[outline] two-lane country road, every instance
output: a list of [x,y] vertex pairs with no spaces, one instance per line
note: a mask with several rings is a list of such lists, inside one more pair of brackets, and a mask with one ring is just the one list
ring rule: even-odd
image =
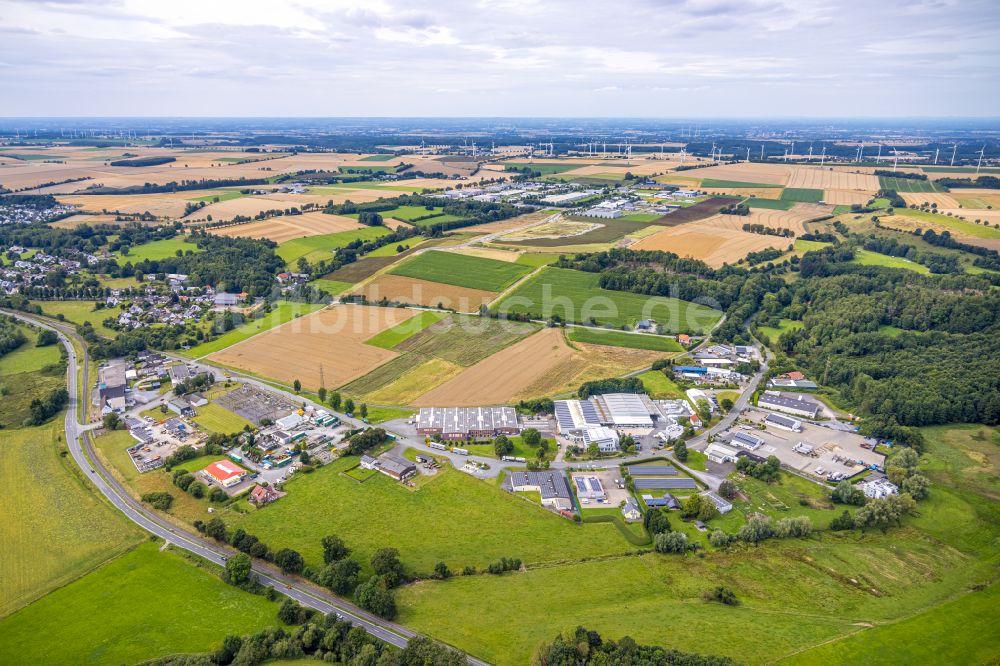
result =
[[[50,330],[56,333],[67,354],[67,386],[69,398],[65,419],[66,440],[72,458],[91,482],[111,504],[137,525],[175,546],[196,554],[220,566],[224,566],[229,556],[237,553],[199,535],[168,523],[135,500],[102,463],[93,450],[90,432],[78,422],[77,415],[80,405],[77,382],[79,367],[76,350],[62,326],[16,311],[2,310],[7,314],[32,325]],[[372,635],[397,647],[404,648],[410,638],[417,636],[416,632],[378,617],[306,581],[285,575],[266,564],[255,560],[252,569],[262,584],[274,588],[305,606],[313,608],[323,613],[335,612],[344,619],[363,628]],[[478,666],[487,666],[487,662],[468,656],[469,663]]]

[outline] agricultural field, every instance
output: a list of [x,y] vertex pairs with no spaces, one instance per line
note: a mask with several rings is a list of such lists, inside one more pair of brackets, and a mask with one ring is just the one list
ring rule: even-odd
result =
[[61,347],[56,347],[55,361],[39,367],[40,363],[52,358],[48,352],[43,355],[29,348],[27,342],[21,348],[7,355],[3,359],[12,372],[0,374],[0,386],[3,390],[3,395],[0,401],[0,428],[19,428],[30,415],[30,404],[36,398],[43,399],[54,390],[65,385],[66,372],[64,363],[60,362],[58,351]]
[[902,178],[879,176],[880,189],[885,189],[894,190],[900,193],[929,193],[946,191],[935,183],[933,180],[921,180],[906,178]]
[[567,337],[572,342],[581,342],[601,345],[667,352],[683,352],[683,348],[675,339],[647,334],[629,333],[614,330],[577,326],[567,328]]
[[857,249],[852,263],[910,270],[926,275],[931,273],[929,268],[921,264],[899,257],[894,257],[874,252],[861,249]]
[[287,241],[280,244],[275,253],[284,260],[290,270],[296,270],[298,259],[304,258],[311,263],[332,258],[332,252],[357,240],[365,242],[374,240],[389,233],[384,227],[364,227],[359,229],[313,236],[308,236]]
[[865,205],[872,197],[868,192],[851,190],[841,190],[830,189],[824,190],[823,197],[823,201],[829,205],[838,206]]
[[873,194],[880,188],[879,179],[869,173],[862,173],[811,166],[790,166],[790,176],[786,187],[793,188],[828,190],[847,190],[862,191],[869,194]]
[[598,220],[594,218],[581,218],[567,219],[533,228],[498,239],[495,243],[522,248],[536,247],[549,249],[570,248],[611,243],[648,226],[662,216],[646,216],[639,220],[631,220],[623,217],[612,220]]
[[180,653],[209,651],[218,646],[226,634],[243,634],[280,624],[276,616],[278,604],[240,590],[223,582],[214,569],[171,551],[161,552],[157,543],[145,543],[0,622],[0,632],[5,638],[0,644],[0,663],[88,664],[112,666]]
[[314,312],[325,306],[321,304],[313,304],[285,301],[277,301],[271,306],[271,311],[258,318],[247,321],[233,329],[183,352],[187,356],[194,358],[199,358],[221,350],[288,322],[295,318]]
[[61,315],[64,320],[78,325],[89,322],[97,333],[108,338],[113,338],[118,334],[115,330],[105,327],[102,322],[108,318],[117,318],[120,311],[117,307],[95,309],[96,303],[92,301],[31,301],[32,305],[40,306],[44,315],[57,318]]
[[526,252],[518,256],[516,263],[528,266],[532,268],[537,268],[549,265],[558,261],[561,255],[557,254],[537,253],[530,253]]
[[308,286],[320,290],[325,291],[334,296],[353,286],[352,284],[323,278],[318,278],[307,282]]
[[339,232],[356,230],[363,227],[357,221],[349,217],[315,212],[298,215],[285,215],[264,220],[208,229],[208,233],[221,236],[234,237],[262,238],[271,240],[279,244],[299,238],[332,234]]
[[[973,222],[942,214],[907,209],[898,211],[894,215],[880,217],[880,222],[887,227],[907,231],[917,228],[925,229],[929,227],[940,231],[947,230],[956,236],[986,241],[993,241],[1000,240],[1000,229],[983,225],[978,225]],[[964,215],[972,215],[972,211],[963,211]]]
[[[774,185],[783,186],[787,184],[792,168],[778,164],[754,163],[711,166],[684,171],[682,176],[686,180],[693,179],[697,181],[708,179],[746,183],[751,183],[753,187],[759,187],[763,185]],[[667,180],[682,177],[668,174]],[[665,177],[659,177],[660,182],[666,182]]]
[[267,331],[250,339],[210,355],[208,360],[287,384],[299,379],[306,388],[315,390],[324,382],[327,387],[339,386],[361,376],[397,356],[396,352],[364,344],[367,339],[418,314],[415,310],[355,305],[335,305]]
[[499,292],[530,272],[530,268],[514,263],[438,251],[430,251],[419,254],[391,270],[389,274],[479,290]]
[[[446,284],[388,273],[379,275],[351,292],[363,294],[369,302],[377,303],[386,301],[433,307],[449,308],[461,312],[477,312],[481,305],[491,303],[496,297],[498,292]],[[467,276],[457,276],[457,279],[465,280]]]
[[556,315],[567,321],[586,321],[593,318],[598,325],[632,326],[640,319],[654,319],[669,332],[700,334],[711,328],[721,316],[720,312],[707,307],[667,297],[649,297],[632,293],[607,290],[598,287],[599,275],[573,270],[547,267],[522,284],[495,306],[498,311],[514,314],[528,314],[542,318],[549,318]]
[[798,188],[787,187],[782,191],[781,200],[802,203],[816,203],[823,200],[824,191],[820,189]]
[[722,189],[746,189],[769,188],[774,188],[781,189],[783,185],[777,184],[771,184],[741,181],[723,180],[712,178],[706,178],[701,181],[701,188]]
[[744,202],[750,209],[759,209],[782,210],[786,211],[792,208],[796,202],[787,200],[777,199],[765,199],[757,197],[747,198]]
[[370,339],[366,340],[366,344],[372,345],[386,349],[391,349],[433,324],[449,315],[443,312],[423,311],[401,324],[383,331]]
[[[65,447],[61,417],[56,417],[46,425],[30,428],[8,427],[0,431],[0,481],[6,488],[17,488],[4,501],[4,509],[0,521],[0,618],[53,590],[74,580],[135,545],[142,537],[141,531],[95,495],[71,459],[59,454]],[[9,645],[8,623],[4,621],[0,626],[7,648],[0,645],[0,661],[7,661],[2,656]]]
[[136,263],[146,260],[158,260],[177,256],[178,251],[184,254],[191,252],[201,252],[195,243],[187,242],[187,236],[178,235],[172,238],[155,241],[127,249],[129,254],[122,254],[122,261],[129,261]]
[[[357,464],[357,458],[349,456],[285,484],[288,495],[265,510],[227,516],[233,527],[242,527],[276,548],[291,547],[302,553],[308,565],[322,565],[321,535],[339,534],[366,572],[372,552],[383,547],[396,547],[404,564],[414,572],[430,574],[436,562],[445,561],[453,571],[468,565],[483,567],[503,556],[521,557],[528,565],[624,552],[631,548],[612,525],[579,525],[534,506],[457,470],[445,469],[413,490],[379,474],[361,484],[341,472]],[[358,520],[358,512],[364,512],[365,520]]]

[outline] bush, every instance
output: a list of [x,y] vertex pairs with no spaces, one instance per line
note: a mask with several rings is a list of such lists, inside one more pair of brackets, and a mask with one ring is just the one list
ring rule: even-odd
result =
[[357,578],[360,571],[360,566],[356,561],[349,559],[341,559],[327,565],[319,575],[319,583],[338,595],[347,595],[357,586]]
[[495,575],[499,575],[509,571],[515,571],[520,569],[522,565],[522,561],[518,558],[512,558],[502,557],[501,559],[490,564],[487,568],[487,572]]
[[355,602],[364,609],[386,619],[394,619],[397,614],[397,610],[394,597],[391,591],[383,588],[379,583],[379,579],[373,576],[369,581],[358,586],[354,596]]
[[853,529],[855,525],[854,523],[854,519],[847,510],[844,510],[841,515],[834,518],[831,522],[829,528],[833,531],[840,531]]
[[687,535],[681,532],[665,532],[657,535],[654,540],[654,549],[660,553],[685,553],[689,548]]
[[717,586],[711,590],[707,591],[702,594],[702,598],[707,602],[714,602],[721,603],[725,605],[736,606],[740,604],[734,592],[728,588],[721,586]]
[[166,492],[152,492],[141,495],[141,500],[149,504],[154,508],[162,511],[166,511],[172,506],[173,496]]
[[838,503],[858,506],[862,506],[865,502],[865,496],[862,490],[847,480],[844,480],[839,483],[832,493],[832,497],[833,501]]
[[199,481],[194,481],[187,486],[187,492],[192,496],[196,498],[201,498],[205,496],[206,490],[206,485]]

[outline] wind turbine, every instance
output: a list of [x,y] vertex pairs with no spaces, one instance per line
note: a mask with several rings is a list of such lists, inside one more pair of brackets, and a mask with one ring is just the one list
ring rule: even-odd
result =
[[934,159],[933,164],[937,166],[940,149],[941,148],[937,148],[936,150]]
[[810,146],[807,161],[811,162],[812,157],[813,153],[813,146],[811,143]]
[[954,163],[957,150],[957,144],[953,144],[953,153],[951,159],[950,166],[954,166]]
[[824,145],[821,157],[821,169],[824,164],[825,160],[825,156],[826,146]]
[[984,155],[985,143],[979,152],[979,159],[977,164],[976,177],[978,177],[980,170],[981,165]]
[[746,160],[749,164],[750,160],[750,148],[748,145],[747,150],[747,156]]
[[761,144],[761,161],[764,161],[765,156],[764,151],[765,151],[765,147],[764,144]]
[[894,165],[893,167],[894,171],[897,167],[898,163],[898,152],[893,146],[894,160]]
[[860,164],[863,160],[864,142],[864,141],[862,141],[859,150],[859,157],[858,161]]
[[880,158],[882,149],[882,145],[880,142],[879,145],[878,154],[875,162],[880,163]]

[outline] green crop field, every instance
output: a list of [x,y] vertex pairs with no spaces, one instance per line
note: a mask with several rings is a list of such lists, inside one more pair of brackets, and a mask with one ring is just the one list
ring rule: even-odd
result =
[[631,213],[620,217],[618,220],[638,222],[651,222],[660,219],[663,215],[655,213]]
[[[643,556],[565,563],[498,577],[485,575],[419,583],[400,590],[401,621],[419,631],[438,637],[498,665],[526,663],[539,643],[581,623],[613,640],[628,635],[640,642],[708,654],[726,655],[744,663],[900,663],[899,654],[906,663],[989,663],[1000,655],[1000,643],[991,629],[997,597],[996,540],[1000,535],[1000,505],[996,504],[1000,436],[995,428],[961,426],[924,429],[929,445],[921,468],[932,480],[931,496],[906,526],[883,532],[819,533],[810,538],[767,542],[751,550],[709,551],[702,556]],[[808,505],[826,497],[817,485],[784,474],[781,484],[772,487],[758,482],[746,487],[753,508],[780,517],[812,513],[818,525],[844,508],[825,510],[799,504],[803,496]],[[732,589],[741,603],[735,608],[701,602],[700,594],[718,584]],[[700,535],[674,513],[669,517],[674,528]],[[927,643],[941,640],[941,658],[928,659]],[[499,626],[489,611],[503,605],[505,621]],[[741,620],[752,618],[756,630],[748,634]],[[627,599],[629,613],[622,613],[622,599]]]
[[228,634],[243,634],[280,624],[276,616],[278,604],[226,584],[210,569],[205,569],[170,551],[160,553],[158,544],[146,543],[0,622],[0,663],[119,665],[135,663],[171,654],[209,651],[221,644],[221,639]]
[[611,346],[667,352],[678,352],[683,351],[683,347],[673,339],[659,336],[588,327],[575,326],[567,328],[567,336],[571,341]]
[[783,186],[779,184],[767,184],[739,181],[711,179],[703,179],[701,182],[701,188],[717,188],[722,189],[729,188],[733,189],[768,188],[782,188]]
[[585,166],[590,166],[590,165],[578,163],[566,164],[544,163],[533,163],[509,162],[504,165],[520,169],[526,167],[543,175],[558,174]]
[[879,176],[879,180],[881,189],[894,190],[898,192],[917,193],[943,192],[947,190],[937,185],[933,180],[920,180],[914,179]]
[[537,268],[551,264],[559,260],[561,254],[535,253],[527,252],[520,255],[516,261],[519,264],[529,266],[533,268]]
[[298,260],[303,257],[308,261],[312,263],[325,259],[331,259],[333,251],[357,240],[370,241],[390,233],[385,227],[365,227],[360,229],[300,238],[284,242],[274,252],[285,261],[290,270],[296,270]]
[[215,403],[210,403],[196,409],[197,414],[193,420],[204,429],[221,434],[229,434],[241,432],[246,425],[253,425],[247,420]]
[[391,349],[412,336],[447,316],[447,312],[423,311],[417,315],[391,328],[387,329],[367,340],[367,344],[387,349]]
[[796,202],[791,200],[773,199],[766,199],[758,197],[750,197],[742,202],[751,208],[778,210],[789,210]]
[[547,267],[521,285],[496,306],[498,311],[516,314],[526,314],[546,319],[556,315],[568,321],[588,321],[591,317],[600,325],[631,326],[641,319],[655,318],[668,332],[701,334],[712,327],[721,317],[721,312],[704,306],[672,298],[649,296],[603,289],[598,286],[599,275],[575,270]]
[[296,317],[305,315],[322,308],[324,304],[314,304],[284,301],[278,301],[272,307],[271,311],[256,319],[252,319],[210,341],[203,343],[183,352],[187,356],[198,358],[215,352],[247,339],[257,334],[288,322]]
[[231,189],[227,190],[219,190],[206,195],[193,198],[188,200],[195,202],[204,202],[209,203],[226,201],[239,198],[246,196],[237,189]]
[[97,333],[111,339],[118,334],[115,330],[105,327],[102,322],[108,318],[117,318],[120,312],[119,307],[95,309],[96,302],[92,301],[31,301],[32,304],[40,307],[45,315],[58,318],[61,314],[65,320],[75,324],[91,323]]
[[391,274],[476,289],[499,292],[517,280],[530,272],[530,268],[514,263],[439,251],[428,251],[415,256],[390,271]]
[[325,291],[332,295],[336,295],[353,286],[351,283],[343,282],[323,278],[319,278],[309,282],[308,285],[313,288]]
[[369,162],[369,161],[376,162],[380,162],[394,160],[397,156],[394,154],[373,154],[362,158],[358,161]]
[[815,203],[821,201],[824,195],[823,190],[819,189],[803,188],[786,188],[782,191],[781,200],[794,202]]
[[911,270],[925,275],[930,273],[929,268],[921,264],[902,258],[889,256],[875,252],[859,249],[854,251],[855,257],[851,262],[857,264],[878,266]]
[[661,371],[657,370],[651,370],[638,375],[638,376],[649,395],[655,399],[685,399],[685,392],[674,381]]
[[176,256],[178,250],[185,254],[189,251],[196,252],[201,251],[195,243],[185,242],[187,236],[178,235],[172,238],[160,240],[129,248],[128,255],[122,255],[122,261],[129,261],[134,264],[144,260],[158,260]]
[[[84,479],[71,458],[59,454],[65,447],[62,431],[62,415],[39,427],[0,430],[0,484],[11,490],[5,498],[0,518],[0,616],[4,616],[58,587],[66,584],[134,545],[140,540],[142,532],[109,505],[99,499],[94,489]],[[17,663],[25,660],[3,659],[4,643],[9,644],[9,635],[5,630],[4,624],[0,624],[0,634],[6,637],[0,644],[0,662]]]
[[320,538],[327,533],[341,536],[367,571],[372,552],[383,547],[397,547],[404,564],[414,571],[429,574],[437,561],[445,561],[455,571],[467,565],[482,567],[503,556],[519,557],[529,564],[624,552],[631,547],[612,525],[579,525],[525,502],[457,470],[444,469],[413,491],[381,474],[360,485],[340,473],[357,464],[357,457],[348,456],[307,475],[297,476],[284,486],[289,494],[263,511],[226,515],[227,522],[251,532],[275,548],[290,547],[300,551],[311,566],[323,565]]
[[523,339],[539,330],[540,326],[536,324],[505,322],[489,318],[455,315],[414,335],[398,345],[397,350],[409,353],[438,358],[464,366],[469,366]]

